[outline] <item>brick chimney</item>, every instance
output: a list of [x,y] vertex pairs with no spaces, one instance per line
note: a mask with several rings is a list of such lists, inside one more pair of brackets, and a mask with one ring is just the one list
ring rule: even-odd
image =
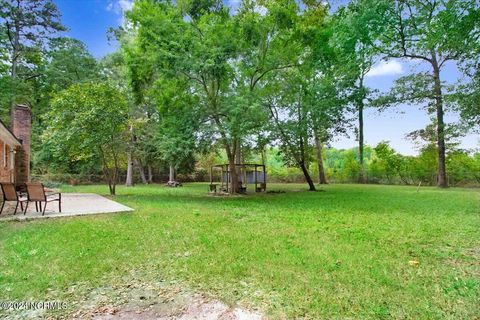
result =
[[17,186],[21,185],[26,182],[30,181],[30,154],[31,132],[31,119],[32,117],[30,108],[23,105],[16,105],[13,111],[12,118],[12,131],[18,140],[22,143],[22,147],[15,150],[15,182]]

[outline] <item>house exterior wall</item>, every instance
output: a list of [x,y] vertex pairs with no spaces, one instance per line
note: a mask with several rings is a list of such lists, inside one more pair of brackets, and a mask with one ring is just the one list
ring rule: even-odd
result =
[[12,147],[7,144],[2,140],[0,140],[0,182],[14,182],[14,167]]
[[29,181],[30,177],[30,156],[31,122],[31,112],[28,107],[21,105],[17,105],[12,111],[12,130],[10,131],[0,119],[0,182],[13,182],[19,187],[24,185],[24,183]]

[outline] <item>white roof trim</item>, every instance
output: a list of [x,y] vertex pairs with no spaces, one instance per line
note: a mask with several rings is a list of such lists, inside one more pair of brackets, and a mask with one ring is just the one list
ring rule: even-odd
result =
[[8,145],[13,146],[21,146],[21,144],[17,138],[7,129],[3,123],[0,123],[0,140],[1,140]]

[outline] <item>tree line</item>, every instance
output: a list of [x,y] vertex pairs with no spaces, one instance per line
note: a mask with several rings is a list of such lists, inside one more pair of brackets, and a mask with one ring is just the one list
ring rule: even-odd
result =
[[[102,172],[113,195],[121,171],[126,170],[126,185],[132,185],[134,170],[145,184],[152,179],[152,171],[161,167],[169,168],[171,181],[178,169],[191,170],[199,156],[214,150],[222,149],[230,166],[243,161],[249,149],[262,154],[272,146],[278,147],[286,165],[298,167],[312,191],[316,189],[310,166],[315,162],[320,184],[327,182],[324,160],[327,147],[332,140],[354,126],[358,143],[356,162],[358,167],[357,182],[369,182],[370,164],[365,158],[364,133],[364,114],[366,107],[381,110],[403,104],[423,107],[431,117],[431,124],[409,135],[427,141],[434,152],[435,181],[440,188],[448,185],[447,159],[450,154],[461,152],[455,144],[455,138],[467,132],[478,132],[480,127],[480,59],[480,4],[474,0],[353,0],[334,10],[326,1],[306,0],[243,0],[236,9],[219,0],[135,1],[133,9],[126,13],[126,24],[110,32],[119,44],[118,50],[99,60],[93,58],[82,42],[58,35],[65,30],[54,2],[49,0],[0,0],[0,102],[3,119],[7,119],[10,108],[17,103],[29,104],[34,114],[33,163],[36,172]],[[379,92],[366,86],[365,77],[377,62],[391,59],[418,63],[416,70],[399,78],[388,92]],[[457,83],[445,82],[445,68],[455,66],[463,76]],[[444,119],[445,111],[455,111],[460,117],[459,123],[447,124]],[[238,192],[238,172],[231,170],[231,192]],[[376,155],[392,154],[387,147],[380,146]]]
[[[323,159],[323,166],[320,171],[315,161],[310,164],[310,171],[316,182],[321,183],[323,179],[335,183],[358,183],[362,174],[365,182],[372,184],[394,184],[422,186],[433,186],[437,184],[437,170],[436,147],[434,143],[425,143],[421,147],[418,155],[402,155],[392,148],[389,143],[384,141],[374,146],[364,145],[364,165],[362,173],[359,161],[359,148],[343,149],[329,148],[324,150]],[[453,186],[470,187],[480,185],[480,153],[469,154],[459,150],[447,152],[447,182]],[[283,158],[277,147],[266,149],[265,161],[268,173],[268,181],[273,182],[300,182],[304,181],[302,172],[295,168],[285,166]],[[219,163],[221,157],[209,162],[203,159],[197,165],[196,171],[182,178],[197,181],[207,181],[208,177],[207,169],[210,163]],[[261,157],[251,153],[248,157],[248,161],[262,161]],[[315,150],[311,150],[311,158],[315,158]]]

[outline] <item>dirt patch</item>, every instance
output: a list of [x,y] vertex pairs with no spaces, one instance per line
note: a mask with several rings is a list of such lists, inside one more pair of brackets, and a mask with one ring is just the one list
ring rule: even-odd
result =
[[201,297],[193,297],[182,306],[175,303],[161,303],[153,304],[145,308],[134,307],[130,305],[123,308],[117,308],[105,307],[95,311],[86,318],[98,320],[123,320],[136,319],[140,320],[161,319],[176,319],[180,320],[199,319],[237,320],[260,320],[266,318],[259,314],[251,311],[247,311],[239,308],[231,308],[219,301],[209,301],[205,300]]
[[89,298],[79,310],[71,316],[75,319],[116,320],[136,319],[141,320],[157,319],[166,320],[212,319],[225,320],[263,320],[267,318],[257,311],[252,311],[236,307],[231,307],[222,302],[204,295],[188,292],[178,288],[168,288],[161,284],[137,284],[121,288],[115,288],[105,287],[92,291]]
[[111,278],[102,279],[99,283],[109,283],[104,286],[93,288],[87,283],[79,282],[72,285],[62,292],[49,292],[45,299],[47,301],[61,301],[67,304],[67,309],[37,309],[7,310],[4,314],[0,309],[0,319],[46,319],[50,320],[59,319],[130,320],[147,320],[151,319],[170,320],[202,320],[266,320],[267,317],[250,305],[248,301],[240,301],[238,305],[229,305],[208,294],[200,293],[186,284],[179,281],[162,279],[159,275],[150,273],[151,265],[140,268],[136,268],[130,272]]

